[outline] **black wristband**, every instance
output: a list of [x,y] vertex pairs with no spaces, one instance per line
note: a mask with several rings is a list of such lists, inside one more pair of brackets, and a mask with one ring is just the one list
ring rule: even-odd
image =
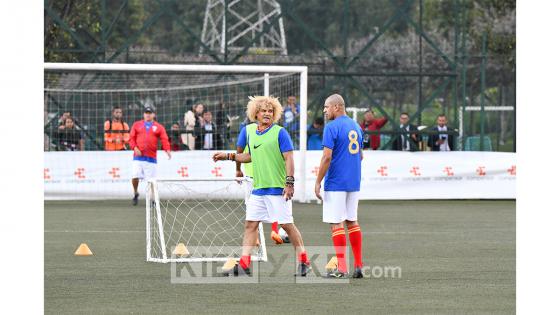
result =
[[286,185],[289,186],[293,186],[295,181],[295,178],[292,176],[286,176]]

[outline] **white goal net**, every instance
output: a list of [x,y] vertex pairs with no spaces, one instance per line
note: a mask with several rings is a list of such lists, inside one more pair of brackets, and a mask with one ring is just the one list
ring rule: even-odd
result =
[[[245,213],[245,200],[251,192],[251,183],[246,179],[203,179],[195,180],[161,180],[149,182],[146,193],[146,224],[147,260],[153,262],[183,262],[224,261],[240,257],[244,229]],[[252,253],[252,258],[257,261],[266,261],[266,249],[262,223],[259,227],[259,236]]]

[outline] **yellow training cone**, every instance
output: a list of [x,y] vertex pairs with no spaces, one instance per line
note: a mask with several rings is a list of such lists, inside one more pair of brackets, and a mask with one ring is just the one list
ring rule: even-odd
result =
[[331,272],[337,269],[338,265],[338,261],[336,256],[333,256],[330,260],[325,267],[325,269],[328,271],[326,272]]
[[222,271],[224,272],[228,272],[232,270],[237,263],[238,263],[236,259],[232,258],[231,258],[227,260],[222,267]]
[[187,248],[183,243],[179,243],[175,248],[172,253],[177,256],[184,256],[189,255],[189,252]]
[[75,252],[74,255],[77,256],[92,256],[93,254],[92,252],[86,243],[82,243]]

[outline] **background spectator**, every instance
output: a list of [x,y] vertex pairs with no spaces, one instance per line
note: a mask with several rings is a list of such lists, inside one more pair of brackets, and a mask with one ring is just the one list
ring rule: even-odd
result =
[[175,123],[171,126],[171,130],[169,134],[169,139],[170,143],[171,151],[179,151],[188,149],[188,147],[183,143],[181,135],[180,127],[178,123]]
[[204,111],[204,105],[200,103],[193,105],[192,109],[185,113],[184,118],[184,125],[187,131],[191,131],[191,133],[187,133],[186,138],[186,143],[190,150],[195,150],[195,136],[193,133],[197,124],[203,124],[202,115]]
[[228,110],[225,103],[220,102],[215,112],[215,122],[219,134],[222,135],[224,143],[229,143],[230,139],[231,124],[230,119],[228,116]]
[[59,129],[63,129],[64,127],[66,118],[71,117],[72,117],[72,115],[70,111],[64,111],[60,118],[59,117],[58,126],[59,124]]
[[284,128],[288,131],[294,141],[294,147],[296,150],[299,145],[299,124],[300,108],[300,104],[296,102],[296,97],[292,95],[287,97],[287,102],[283,109],[283,124]]
[[71,117],[67,117],[64,122],[64,125],[60,126],[57,132],[57,147],[59,151],[83,151],[85,143],[81,131],[77,130],[74,123],[74,119]]
[[119,106],[115,106],[112,111],[112,118],[104,122],[104,130],[105,150],[110,151],[126,150],[128,145],[129,139],[129,131],[130,129],[127,123],[123,121],[122,115],[123,116],[122,110]]
[[307,149],[310,150],[322,150],[322,140],[324,124],[324,119],[321,117],[317,117],[311,125],[309,125],[308,130],[308,136]]
[[403,112],[400,116],[400,131],[410,133],[404,133],[397,135],[392,145],[392,149],[398,151],[417,151],[420,149],[419,142],[420,136],[417,134],[418,130],[417,126],[409,123],[409,113]]
[[[428,147],[430,147],[432,151],[453,151],[455,148],[454,141],[453,137],[448,134],[435,134],[429,135],[428,142]],[[431,127],[431,131],[442,132],[449,131],[447,125],[447,119],[445,114],[439,114],[437,120],[437,125],[432,128]]]
[[[364,114],[364,120],[360,126],[364,132],[371,131],[378,131],[386,124],[388,120],[386,117],[376,118],[374,112],[368,109]],[[364,133],[363,140],[364,138],[364,148],[370,148],[374,150],[378,149],[381,143],[379,134],[370,134]]]
[[196,137],[195,142],[195,148],[198,150],[219,150],[223,149],[223,137],[219,132],[216,125],[213,121],[212,113],[209,111],[205,111],[203,114],[203,121],[195,126],[195,133]]

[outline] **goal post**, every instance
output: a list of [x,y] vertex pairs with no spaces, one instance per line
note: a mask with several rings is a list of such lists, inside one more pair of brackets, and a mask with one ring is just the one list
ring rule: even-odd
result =
[[[245,211],[245,204],[251,192],[252,185],[249,179],[245,178],[219,179],[210,178],[206,179],[158,180],[149,181],[146,191],[146,261],[163,263],[174,262],[216,262],[240,258],[244,231]],[[257,241],[251,255],[254,261],[267,261],[266,243],[262,223],[260,223]]]

